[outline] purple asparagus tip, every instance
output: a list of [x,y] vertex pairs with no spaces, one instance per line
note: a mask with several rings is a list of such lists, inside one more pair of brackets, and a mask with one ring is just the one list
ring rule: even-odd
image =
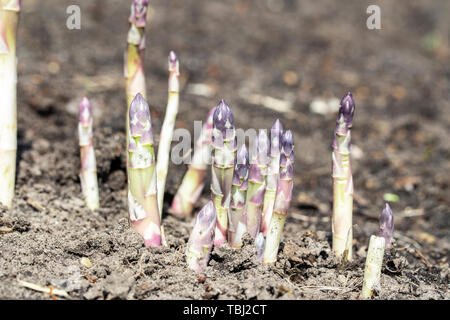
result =
[[138,27],[145,27],[146,23],[146,19],[148,3],[148,0],[133,0],[131,8],[131,14],[129,18],[129,22],[134,24]]
[[279,119],[277,119],[274,123],[271,129],[270,138],[270,155],[275,157],[279,155],[280,153],[280,143],[283,132],[283,127]]
[[293,179],[293,174],[294,152],[293,153],[294,145],[294,138],[292,132],[289,130],[283,133],[281,140],[281,146],[280,169],[280,179]]
[[386,203],[384,208],[381,214],[380,221],[380,225],[379,236],[385,238],[386,247],[391,247],[392,237],[393,239],[394,225],[394,220],[393,213],[388,203]]
[[79,122],[80,122],[82,126],[87,127],[90,125],[92,118],[92,111],[90,103],[87,97],[84,97],[81,101],[79,105]]
[[342,99],[340,103],[340,107],[338,116],[338,120],[339,122],[341,116],[343,116],[343,120],[344,120],[347,127],[350,128],[352,127],[352,122],[355,109],[355,103],[352,95],[349,91]]
[[130,119],[130,135],[133,137],[140,137],[140,143],[144,145],[145,144],[153,144],[153,140],[151,122],[151,118],[150,114],[149,105],[140,93],[138,93],[133,100],[130,105],[129,117]]
[[240,186],[243,181],[245,181],[248,176],[249,158],[248,150],[247,149],[244,143],[239,149],[236,156],[236,162],[232,184]]
[[171,72],[175,72],[178,76],[179,72],[179,64],[177,56],[174,51],[170,51],[168,60],[168,64],[169,68],[167,69]]
[[187,251],[188,264],[190,268],[198,272],[202,270],[208,263],[214,240],[214,231],[215,231],[217,215],[215,207],[212,201],[209,201],[202,209],[197,216],[193,229],[188,242]]

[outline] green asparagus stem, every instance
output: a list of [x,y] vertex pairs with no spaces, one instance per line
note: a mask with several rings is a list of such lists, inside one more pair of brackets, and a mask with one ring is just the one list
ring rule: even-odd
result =
[[80,179],[82,187],[82,191],[87,205],[89,209],[94,210],[99,209],[99,198],[96,163],[95,154],[93,144],[93,132],[92,128],[93,124],[92,110],[88,99],[84,96],[79,106],[79,123],[78,128],[81,162]]
[[146,246],[160,246],[162,242],[160,220],[157,199],[157,180],[155,166],[155,157],[150,112],[149,107],[142,95],[138,93],[132,102],[130,108],[130,139],[128,149],[129,154],[128,159],[128,176],[129,174],[128,193],[129,217],[133,228],[143,236]]
[[333,250],[337,257],[342,258],[347,261],[351,261],[352,257],[352,222],[353,200],[353,185],[351,168],[350,163],[350,153],[351,131],[353,117],[355,108],[355,104],[351,93],[350,92],[345,95],[341,101],[341,106],[339,110],[333,145],[332,160],[333,194],[333,208],[332,227],[333,239],[332,244]]
[[218,247],[227,241],[228,219],[231,196],[231,190],[236,150],[236,144],[233,113],[227,103],[222,99],[214,112],[213,121],[214,126],[213,131],[213,143],[214,153],[212,169],[211,190],[214,203],[217,213],[217,220],[215,234],[214,245]]
[[7,207],[11,207],[14,196],[17,146],[17,72],[16,43],[17,30],[19,19],[19,13],[21,9],[21,0],[0,0],[0,113],[1,111],[0,123],[0,202]]
[[206,175],[206,171],[211,161],[213,121],[213,116],[216,106],[209,111],[205,124],[203,126],[200,136],[197,140],[193,158],[188,170],[183,178],[182,182],[174,198],[171,206],[170,213],[180,218],[185,218],[190,216],[194,207],[200,196],[204,186],[204,180]]
[[266,264],[275,263],[277,258],[278,250],[286,218],[290,207],[290,203],[292,198],[293,182],[294,145],[293,133],[289,130],[283,134],[281,141],[281,147],[280,170],[279,180],[274,208],[266,238],[265,249],[264,247],[263,263]]
[[177,57],[172,50],[169,55],[169,69],[168,100],[165,117],[161,131],[160,139],[158,147],[157,164],[156,163],[157,175],[158,203],[158,207],[160,212],[160,218],[162,218],[163,201],[164,197],[166,179],[169,165],[170,147],[173,135],[176,117],[178,112],[179,100],[179,62]]

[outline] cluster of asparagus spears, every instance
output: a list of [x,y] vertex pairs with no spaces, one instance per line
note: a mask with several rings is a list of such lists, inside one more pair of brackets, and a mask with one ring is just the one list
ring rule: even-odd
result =
[[[213,246],[220,246],[227,242],[233,248],[241,248],[242,238],[246,231],[255,239],[259,260],[264,263],[275,263],[283,229],[292,196],[293,181],[294,143],[291,130],[284,131],[280,121],[276,120],[268,137],[267,130],[260,129],[249,153],[244,142],[238,150],[233,114],[228,104],[222,99],[212,115],[212,127],[205,126],[204,130],[211,134],[211,139],[201,136],[201,142],[210,141],[212,147],[211,192],[212,200],[205,205],[198,215],[187,248],[187,260],[190,268],[200,272],[206,265]],[[199,193],[204,183],[196,177],[205,176],[204,172],[200,175],[191,175],[192,170],[198,170],[191,165],[181,185],[190,186],[191,194],[178,192],[171,209],[179,216],[188,216]]]

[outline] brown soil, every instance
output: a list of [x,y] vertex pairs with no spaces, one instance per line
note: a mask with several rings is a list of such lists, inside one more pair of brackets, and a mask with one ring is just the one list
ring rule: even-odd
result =
[[[49,299],[46,295],[20,286],[17,279],[66,290],[72,299],[177,299],[357,299],[361,290],[365,257],[369,236],[377,232],[379,215],[384,204],[383,195],[388,192],[399,195],[399,201],[392,204],[395,215],[395,247],[386,253],[378,299],[449,299],[449,176],[450,82],[448,30],[443,13],[447,11],[425,0],[405,1],[379,1],[382,12],[382,29],[372,31],[365,28],[367,1],[263,1],[151,0],[152,16],[147,36],[146,73],[155,134],[160,131],[167,97],[167,53],[173,48],[180,56],[183,88],[177,126],[193,131],[193,120],[203,120],[207,112],[223,96],[232,106],[238,128],[269,128],[277,116],[294,133],[296,141],[295,186],[291,213],[287,222],[278,261],[274,266],[261,266],[255,259],[254,248],[249,238],[240,252],[224,247],[214,249],[211,261],[203,274],[196,274],[186,268],[184,253],[192,223],[164,215],[168,247],[146,248],[138,235],[128,228],[125,169],[123,53],[128,26],[129,4],[118,0],[82,2],[82,29],[69,31],[65,26],[65,8],[77,0],[27,0],[21,15],[18,50],[19,61],[18,114],[19,140],[18,170],[15,202],[12,210],[0,209],[0,298]],[[357,103],[352,142],[363,152],[352,161],[355,188],[354,237],[355,260],[350,264],[339,264],[330,250],[331,211],[330,147],[336,114],[320,115],[309,112],[309,105],[315,97],[340,97],[350,89]],[[78,176],[79,158],[76,129],[78,100],[86,94],[95,108],[95,142],[102,209],[93,214],[84,205]],[[248,101],[249,94],[261,94],[292,102],[292,111],[280,113]],[[169,205],[186,167],[171,165],[167,186],[165,211]],[[211,97],[193,95],[188,89],[191,83],[205,83],[215,91]],[[80,259],[87,256],[93,266],[82,266]],[[205,189],[198,208],[210,198]],[[433,35],[441,35],[441,41],[432,41]]]

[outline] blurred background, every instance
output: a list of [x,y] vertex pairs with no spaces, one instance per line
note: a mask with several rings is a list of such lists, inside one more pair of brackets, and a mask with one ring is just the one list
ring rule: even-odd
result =
[[[167,54],[173,49],[180,58],[182,89],[177,125],[193,131],[193,120],[204,120],[207,111],[223,98],[232,106],[238,128],[269,128],[277,117],[295,133],[295,183],[293,211],[286,228],[307,228],[330,231],[331,199],[331,146],[339,99],[350,90],[357,102],[352,134],[352,161],[355,192],[355,238],[366,242],[368,234],[377,232],[379,216],[386,200],[390,201],[394,211],[398,239],[428,253],[432,263],[446,263],[449,253],[450,91],[449,2],[445,0],[382,1],[284,0],[188,0],[180,1],[150,0],[145,61],[148,94],[155,134],[160,131],[167,99]],[[54,142],[76,141],[77,104],[82,96],[88,96],[94,105],[96,128],[108,128],[112,137],[124,133],[125,95],[123,75],[123,57],[128,29],[129,1],[26,0],[20,18],[18,50],[19,62],[19,134],[22,153],[43,144],[50,150]],[[81,7],[81,30],[68,30],[66,8],[75,4]],[[377,5],[380,9],[381,29],[367,29],[368,5]],[[172,165],[167,194],[174,194],[186,167]],[[125,164],[119,159],[115,165],[120,174],[99,169],[103,180],[124,179]],[[19,180],[24,185],[41,174],[23,163],[19,171]],[[118,187],[125,200],[125,180]],[[206,189],[202,201],[209,197]]]

